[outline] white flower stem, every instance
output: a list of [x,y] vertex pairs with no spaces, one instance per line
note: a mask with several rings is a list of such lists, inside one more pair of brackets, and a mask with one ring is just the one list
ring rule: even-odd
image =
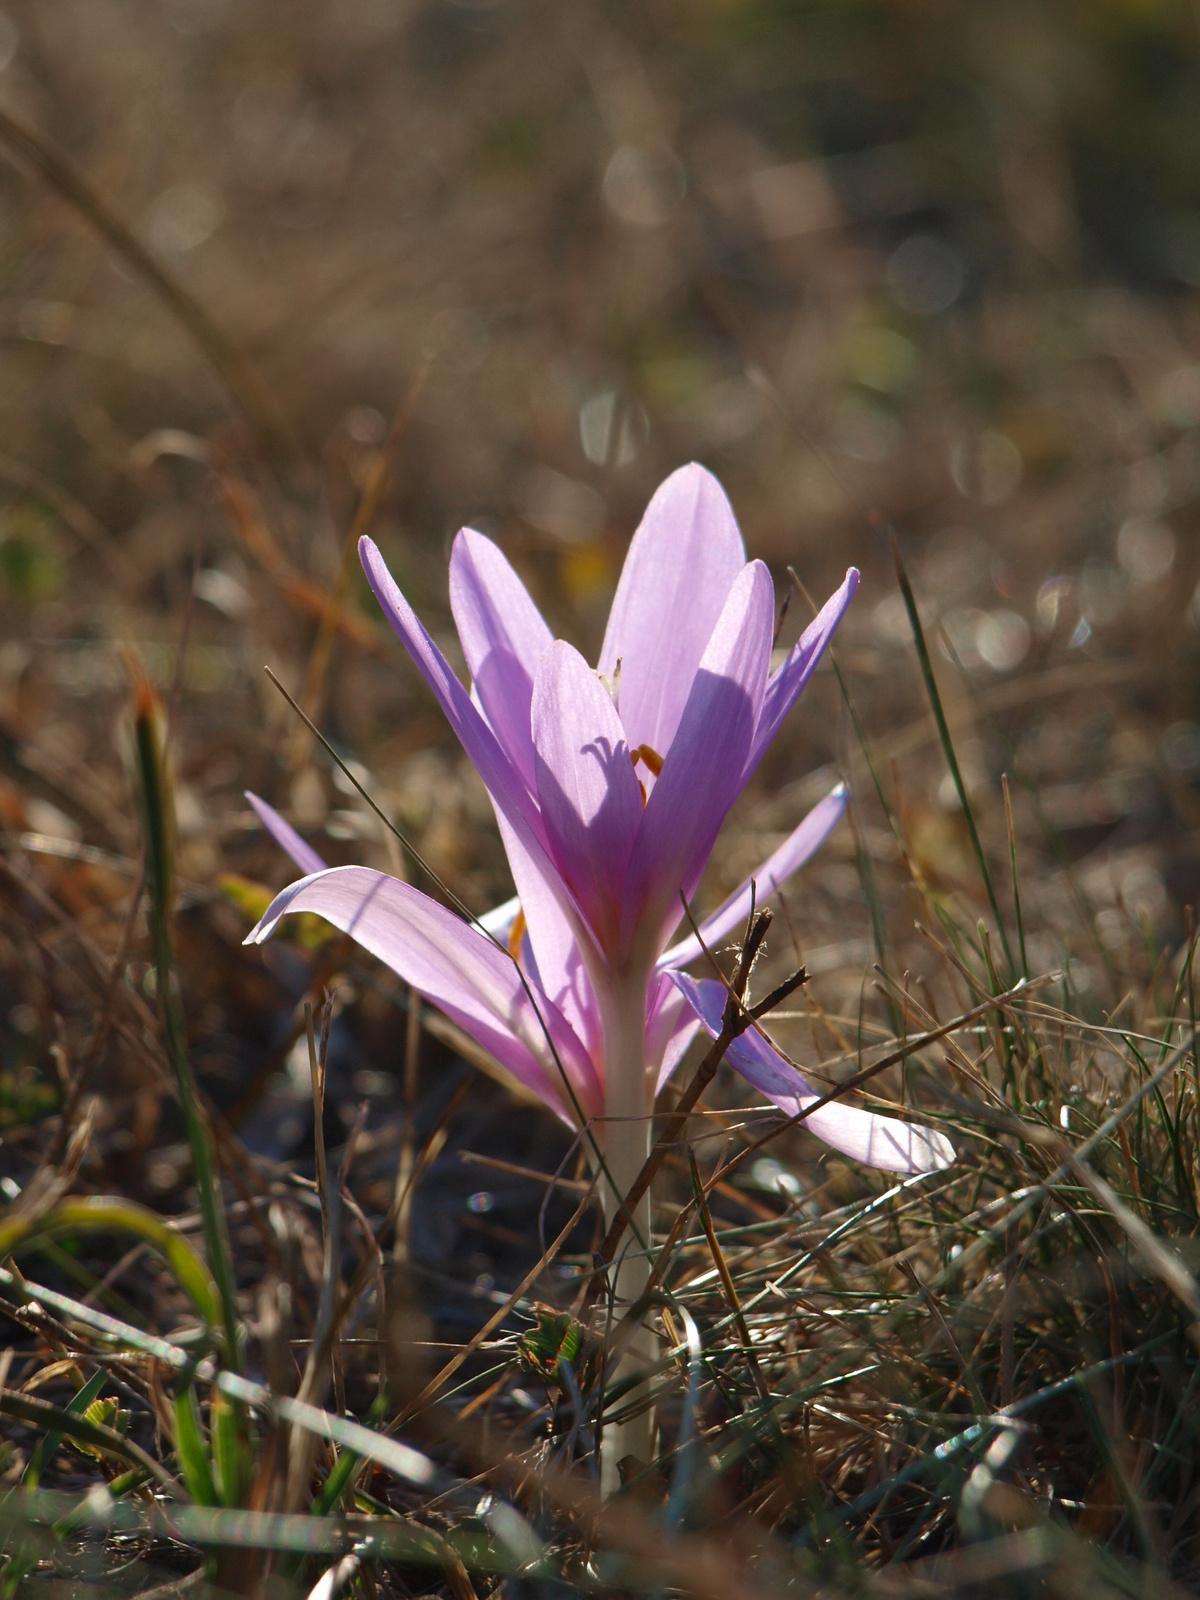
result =
[[[604,1154],[608,1177],[603,1183],[606,1224],[612,1220],[643,1166],[650,1149],[652,1108],[646,1073],[645,1044],[647,977],[639,976],[612,986],[603,1007],[605,1036],[605,1113]],[[651,1263],[646,1251],[650,1243],[651,1203],[648,1191],[636,1206],[609,1277],[615,1323],[643,1292],[650,1277]],[[606,1424],[602,1440],[602,1490],[607,1496],[620,1486],[619,1463],[630,1454],[646,1464],[654,1458],[654,1413],[649,1409],[627,1422]],[[657,1359],[657,1340],[650,1326],[642,1323],[627,1346],[615,1377],[626,1378],[644,1370]],[[638,1398],[634,1390],[622,1397],[621,1408]]]

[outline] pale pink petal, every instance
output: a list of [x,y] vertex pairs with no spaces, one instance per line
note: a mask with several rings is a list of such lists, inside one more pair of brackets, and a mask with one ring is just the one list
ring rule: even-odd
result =
[[307,875],[326,870],[326,864],[318,854],[274,808],[250,791],[244,791],[245,796],[264,828],[290,857],[303,874]]
[[619,929],[626,870],[633,842],[644,817],[641,795],[622,726],[609,694],[578,652],[566,642],[556,641],[542,657],[533,691],[532,722],[538,799],[551,856],[602,948],[613,950]]
[[453,729],[488,790],[498,811],[502,813],[568,912],[574,911],[571,895],[547,855],[545,834],[537,806],[517,764],[511,759],[394,582],[375,544],[365,536],[358,545],[363,566],[381,608],[441,705]]
[[596,1114],[604,1100],[593,1063],[558,1009],[532,985],[528,994],[514,961],[488,938],[406,883],[368,868],[348,865],[301,879],[278,895],[245,942],[259,944],[271,936],[284,914],[314,912],[356,940],[457,1023],[526,1086],[568,1122],[576,1122],[554,1058],[556,1054],[587,1116]]
[[647,802],[628,868],[621,935],[623,952],[654,961],[682,914],[681,893],[690,900],[705,866],[723,820],[743,786],[742,776],[765,690],[773,629],[773,591],[768,571],[761,562],[751,562],[739,574],[701,660],[674,741]]
[[[943,1135],[932,1129],[914,1126],[896,1118],[881,1116],[834,1100],[809,1115],[803,1125],[828,1145],[865,1165],[891,1171],[922,1172],[943,1169],[956,1159],[955,1149]],[[776,1051],[764,1035],[753,1027],[734,1040],[725,1054],[730,1066],[788,1115],[795,1116],[821,1098],[805,1077]],[[715,980],[696,980],[674,971],[670,975],[713,1038],[720,1030],[728,991]]]
[[533,753],[530,730],[530,709],[534,676],[539,658],[552,642],[552,634],[516,573],[493,541],[469,529],[463,529],[455,539],[450,565],[450,598],[455,621],[478,700],[493,730],[531,789],[534,783]]
[[520,831],[532,828],[535,838],[541,834],[531,796],[506,752],[395,583],[373,541],[365,537],[360,542],[360,559],[381,608],[431,689],[490,793]]
[[[500,812],[496,811],[497,821],[517,892],[516,900],[508,904],[525,915],[526,926],[521,959],[528,959],[530,975],[541,989],[559,1008],[594,1060],[602,1059],[602,1029],[592,988],[580,951],[580,942],[557,898]],[[507,936],[513,917],[509,916],[503,933]],[[488,929],[499,935],[499,928]]]
[[646,1045],[646,1059],[654,1079],[654,1095],[658,1093],[669,1079],[701,1025],[699,1020],[685,1001],[684,996],[665,972],[652,982],[651,990],[652,998],[648,1011]]
[[[713,913],[700,925],[700,936],[709,950],[732,930],[745,924],[753,903],[760,907],[825,841],[844,815],[847,798],[845,786],[840,784],[811,811],[777,850]],[[701,941],[693,933],[670,949],[659,960],[659,969],[687,965],[702,954]]]
[[600,672],[613,677],[620,662],[618,705],[631,747],[647,744],[664,757],[674,738],[697,668],[736,577],[745,563],[744,547],[732,510],[721,486],[705,469],[693,463],[674,472],[657,490],[630,545],[610,615],[599,665]]
[[860,574],[852,567],[842,584],[805,630],[785,661],[771,677],[764,700],[762,712],[747,765],[744,781],[748,781],[779,730],[789,710],[810,679],[857,589]]

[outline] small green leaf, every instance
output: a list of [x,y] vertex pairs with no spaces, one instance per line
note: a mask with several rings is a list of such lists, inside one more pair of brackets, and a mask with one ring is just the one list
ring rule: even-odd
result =
[[53,1111],[58,1103],[58,1095],[52,1086],[36,1077],[27,1067],[15,1072],[6,1070],[0,1073],[0,1128],[22,1126],[34,1122]]
[[[252,923],[259,921],[274,898],[275,892],[266,886],[234,873],[224,873],[217,880],[218,890]],[[279,935],[309,951],[319,950],[340,937],[339,931],[322,918],[312,913],[304,912],[287,920]]]
[[141,1467],[172,1493],[178,1493],[179,1487],[165,1469],[137,1445],[113,1429],[32,1396],[0,1389],[0,1414],[9,1415],[33,1426],[57,1431],[77,1443],[123,1458]]
[[[82,1413],[85,1419],[102,1427],[113,1431],[123,1436],[128,1431],[129,1412],[120,1408],[115,1398],[110,1397],[94,1400]],[[102,1460],[109,1452],[79,1441],[78,1448]]]
[[222,895],[241,911],[249,920],[256,922],[264,915],[274,896],[273,892],[266,886],[235,873],[227,872],[221,874],[217,880],[217,886]]
[[527,1369],[548,1380],[554,1379],[560,1363],[564,1361],[573,1366],[580,1351],[582,1328],[569,1314],[544,1305],[537,1305],[538,1324],[520,1339],[518,1349],[521,1362]]
[[210,1465],[208,1450],[204,1439],[198,1400],[193,1385],[189,1381],[181,1386],[176,1395],[174,1408],[176,1449],[184,1482],[193,1501],[204,1506],[215,1506],[220,1504]]
[[65,569],[59,550],[53,521],[36,501],[27,500],[19,504],[7,507],[0,519],[0,586],[17,599],[31,604],[54,599],[61,591]]
[[[31,1459],[23,1480],[28,1487],[36,1488],[44,1471],[62,1442],[63,1434],[59,1431],[50,1431],[40,1440]],[[106,1379],[106,1372],[101,1368],[82,1386],[67,1404],[66,1411],[73,1414],[89,1415],[89,1408],[98,1395]]]

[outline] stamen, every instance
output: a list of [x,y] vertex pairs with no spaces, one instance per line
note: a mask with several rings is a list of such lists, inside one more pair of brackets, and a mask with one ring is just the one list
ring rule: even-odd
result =
[[648,744],[643,744],[631,751],[631,758],[636,766],[639,759],[643,762],[650,772],[656,777],[660,775],[664,764],[664,758]]
[[619,707],[619,692],[623,658],[618,658],[612,675],[598,672],[597,675],[613,702],[615,707]]
[[507,950],[514,960],[519,960],[520,947],[526,930],[526,919],[523,909],[519,908],[511,926],[507,941]]

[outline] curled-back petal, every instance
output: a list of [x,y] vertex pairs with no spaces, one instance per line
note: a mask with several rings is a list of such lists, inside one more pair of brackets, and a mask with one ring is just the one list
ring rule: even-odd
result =
[[304,875],[308,875],[326,870],[326,863],[319,855],[274,808],[250,791],[244,791],[247,800],[264,828],[290,857]]
[[743,788],[742,774],[759,714],[766,682],[773,626],[773,592],[767,568],[757,561],[741,569],[697,669],[677,732],[646,805],[629,864],[621,934],[623,950],[648,950],[653,961],[682,914],[680,894],[691,898],[727,812]]
[[493,541],[470,529],[462,529],[455,539],[450,565],[450,599],[455,622],[476,693],[489,724],[530,788],[535,784],[530,714],[534,678],[540,657],[552,642],[551,632],[517,574]]
[[632,749],[646,743],[664,757],[674,739],[698,666],[734,582],[746,561],[743,544],[730,503],[716,479],[698,464],[677,469],[657,490],[631,543],[612,606],[599,663],[601,673],[614,677],[620,662],[618,706]]
[[[955,1161],[955,1149],[941,1133],[833,1101],[807,1116],[804,1126],[833,1148],[871,1167],[911,1173],[942,1169]],[[732,1042],[725,1057],[738,1073],[787,1114],[794,1117],[821,1098],[807,1079],[775,1050],[762,1033],[752,1027]],[[719,1034],[727,995],[724,986],[714,980],[696,980],[674,971],[669,975],[712,1037]]]
[[569,1123],[578,1122],[561,1077],[565,1074],[586,1116],[599,1111],[604,1100],[592,1060],[556,1006],[521,974],[507,953],[443,907],[402,881],[364,867],[346,866],[303,878],[279,894],[245,942],[259,944],[271,936],[284,914],[305,911],[316,913],[356,940],[457,1023],[527,1087]]
[[702,945],[710,947],[746,920],[753,902],[760,905],[813,855],[825,841],[844,815],[847,799],[845,786],[841,784],[814,807],[781,846],[713,913],[700,925],[699,936],[690,935],[668,950],[659,960],[659,969],[687,965],[702,953]]
[[856,568],[850,568],[842,584],[804,631],[786,659],[770,678],[743,781],[748,781],[779,730],[791,707],[810,679],[857,589],[860,576]]
[[551,856],[603,949],[614,948],[619,930],[626,872],[632,845],[643,819],[642,800],[621,721],[606,689],[575,648],[558,640],[544,654],[539,666],[531,708],[537,792]]

